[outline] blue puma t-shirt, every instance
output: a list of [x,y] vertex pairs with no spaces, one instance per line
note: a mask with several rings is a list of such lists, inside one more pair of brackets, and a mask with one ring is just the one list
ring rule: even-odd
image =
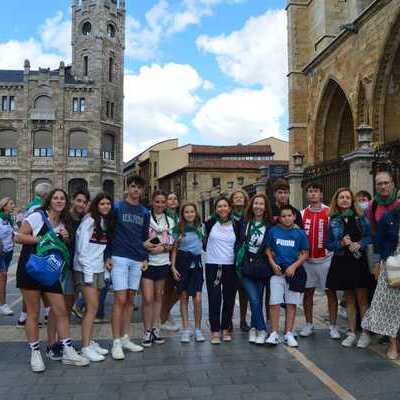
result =
[[309,244],[308,239],[305,233],[302,229],[295,227],[287,229],[280,226],[281,225],[276,225],[269,230],[268,245],[275,255],[274,259],[278,265],[287,267],[297,261],[300,252],[309,249]]
[[115,234],[111,246],[111,252],[112,256],[125,257],[137,261],[143,261],[148,258],[148,253],[142,244],[148,239],[150,219],[149,211],[141,205],[132,205],[124,200],[115,205],[114,211],[115,211],[117,222]]

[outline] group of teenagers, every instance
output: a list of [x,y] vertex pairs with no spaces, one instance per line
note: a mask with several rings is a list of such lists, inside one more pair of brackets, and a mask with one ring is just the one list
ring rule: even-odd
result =
[[[104,309],[104,291],[109,278],[113,288],[111,357],[116,360],[124,360],[126,352],[140,352],[149,347],[166,343],[160,328],[175,329],[170,321],[170,312],[177,299],[180,303],[181,321],[180,342],[185,343],[206,341],[202,328],[202,293],[205,278],[208,298],[208,311],[211,345],[233,341],[233,317],[236,296],[239,291],[241,321],[240,329],[248,332],[248,342],[259,345],[277,345],[282,342],[291,347],[299,346],[294,326],[297,308],[302,302],[306,323],[299,333],[303,338],[313,334],[313,301],[315,289],[326,291],[329,314],[329,337],[337,340],[343,337],[336,325],[338,310],[338,294],[343,294],[349,328],[341,344],[346,347],[368,348],[371,332],[389,338],[388,358],[398,358],[397,336],[400,326],[400,290],[389,286],[384,260],[399,251],[400,201],[390,172],[383,171],[375,176],[376,194],[372,200],[368,192],[353,193],[349,188],[338,188],[328,207],[323,202],[323,187],[315,182],[305,187],[308,206],[301,212],[289,204],[289,186],[285,180],[279,179],[273,185],[273,198],[271,202],[265,194],[256,194],[250,200],[243,190],[234,191],[229,197],[221,196],[214,202],[214,214],[203,223],[196,205],[191,202],[180,206],[176,193],[153,192],[149,209],[143,206],[141,200],[146,182],[139,176],[128,177],[125,199],[116,203],[107,193],[99,193],[93,199],[84,191],[74,193],[71,206],[67,193],[63,189],[40,190],[17,228],[13,217],[14,203],[9,197],[0,200],[0,313],[8,314],[5,296],[7,273],[12,257],[14,243],[22,244],[17,270],[17,286],[22,292],[26,313],[25,330],[31,353],[30,364],[33,372],[42,372],[46,368],[40,351],[39,324],[41,301],[49,308],[47,357],[67,365],[84,366],[104,360],[109,351],[93,340],[93,325],[100,307]],[[26,269],[30,256],[36,253],[42,238],[51,230],[69,247],[70,261],[54,286],[44,286]],[[133,342],[129,336],[135,295],[140,289],[142,297],[144,334],[140,345]],[[79,293],[86,308],[81,323],[81,352],[73,346],[70,331],[70,315]],[[189,298],[193,300],[194,330],[189,323]],[[285,313],[284,336],[280,335],[280,314],[283,306]],[[246,321],[248,303],[251,313],[250,326]],[[361,323],[361,334],[356,336]]]

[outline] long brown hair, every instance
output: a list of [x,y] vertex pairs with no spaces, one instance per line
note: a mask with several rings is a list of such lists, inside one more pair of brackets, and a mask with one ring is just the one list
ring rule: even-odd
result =
[[68,194],[62,189],[60,188],[56,188],[52,190],[51,190],[40,208],[42,210],[47,212],[50,208],[52,199],[55,194],[55,193],[60,192],[64,194],[66,202],[63,210],[60,214],[60,221],[63,223],[71,238],[73,233],[72,222],[70,212],[70,203]]
[[349,187],[342,187],[338,189],[337,189],[332,198],[330,206],[330,216],[332,216],[340,212],[341,211],[338,206],[337,202],[339,195],[343,192],[349,192],[351,196],[352,201],[351,208],[354,211],[355,215],[360,216],[362,215],[362,213],[356,204],[356,200],[354,194]]
[[[104,192],[99,192],[93,200],[90,205],[89,212],[91,216],[94,220],[95,227],[94,232],[96,239],[100,239],[103,233],[105,233],[109,240],[113,235],[115,231],[116,224],[116,220],[115,215],[113,209],[113,201],[110,195]],[[99,204],[103,199],[109,200],[111,204],[111,208],[109,213],[105,216],[101,215],[98,208]],[[101,222],[102,218],[104,222],[104,230],[103,230]]]
[[270,202],[268,198],[265,194],[260,193],[253,196],[250,201],[248,205],[246,210],[245,219],[248,223],[255,219],[254,218],[254,214],[253,207],[254,203],[257,198],[261,198],[263,199],[265,204],[265,208],[263,216],[263,222],[267,225],[271,224],[272,220],[272,214]]
[[194,222],[194,226],[197,228],[201,228],[201,220],[196,204],[194,203],[188,202],[190,203],[186,203],[181,207],[180,212],[180,216],[178,225],[178,229],[179,237],[183,236],[185,231],[185,227],[187,223],[184,218],[184,212],[186,208],[190,206],[194,208],[196,215]]
[[244,205],[244,209],[247,209],[249,202],[249,197],[248,195],[244,190],[240,189],[235,189],[231,194],[229,198],[231,205],[232,209],[236,208],[233,202],[233,198],[237,193],[241,193],[244,197],[245,201]]

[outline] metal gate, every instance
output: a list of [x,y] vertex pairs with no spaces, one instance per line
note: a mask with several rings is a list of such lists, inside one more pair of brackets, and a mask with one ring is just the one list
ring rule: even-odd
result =
[[387,143],[378,147],[375,151],[374,156],[373,167],[373,171],[374,177],[378,171],[388,171],[392,173],[395,183],[398,187],[400,184],[400,140],[393,142]]
[[349,164],[344,161],[342,157],[338,159],[327,161],[308,167],[304,170],[302,183],[303,191],[303,202],[306,206],[306,200],[305,189],[309,183],[317,183],[322,185],[324,196],[323,202],[329,205],[332,198],[337,189],[341,187],[350,187],[350,171]]

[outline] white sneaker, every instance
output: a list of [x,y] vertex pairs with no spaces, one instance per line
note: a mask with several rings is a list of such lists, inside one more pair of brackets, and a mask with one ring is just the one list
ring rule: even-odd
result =
[[249,343],[255,344],[256,342],[257,335],[256,334],[256,330],[255,328],[251,328],[248,335],[249,335],[248,339]]
[[284,335],[284,340],[285,344],[286,344],[290,347],[298,347],[298,343],[295,338],[292,332],[287,332],[285,336]]
[[364,333],[362,333],[359,338],[358,342],[357,343],[357,347],[360,348],[364,349],[368,347],[370,343],[370,337],[368,334]]
[[304,337],[308,337],[312,335],[314,330],[313,324],[307,322],[300,332],[300,336]]
[[341,342],[341,345],[345,347],[353,347],[355,344],[356,346],[357,339],[356,335],[353,333],[349,333],[345,339]]
[[129,338],[127,334],[125,334],[121,339],[122,348],[131,352],[141,352],[143,351],[143,347],[132,342]]
[[2,304],[4,305],[0,306],[0,313],[6,316],[10,316],[14,315],[14,313],[12,309],[6,304]]
[[195,341],[201,343],[201,342],[205,342],[205,338],[202,331],[200,330],[202,329],[195,329],[194,335],[195,337]]
[[99,354],[104,356],[109,354],[109,350],[106,349],[101,347],[97,342],[93,341],[90,342],[90,347],[94,350]]
[[37,373],[45,371],[46,368],[42,358],[40,350],[32,350],[31,353],[31,358],[30,363],[32,371],[33,372],[37,372]]
[[281,343],[281,339],[279,335],[276,331],[273,331],[266,340],[265,344],[266,343],[272,345],[277,345]]
[[125,357],[122,346],[121,339],[114,339],[113,342],[112,351],[111,349],[112,358],[115,360],[121,360],[125,359]]
[[73,346],[64,346],[63,349],[62,363],[65,365],[79,366],[81,367],[86,366],[90,364],[90,362],[87,358],[80,355],[77,352]]
[[87,347],[83,347],[81,351],[83,357],[87,358],[89,361],[94,362],[98,362],[106,360],[104,359],[106,358],[102,355],[96,352],[96,351],[93,346],[89,346]]
[[340,333],[335,325],[331,325],[329,328],[329,334],[331,339],[337,340],[341,338],[341,334]]
[[258,331],[256,337],[255,344],[259,345],[263,345],[265,344],[266,336],[266,331],[262,330],[263,331]]
[[180,329],[178,325],[171,316],[165,323],[161,325],[161,329],[168,331],[175,332],[176,332]]
[[183,343],[190,343],[191,339],[191,330],[187,329],[184,329],[181,334],[180,342]]

